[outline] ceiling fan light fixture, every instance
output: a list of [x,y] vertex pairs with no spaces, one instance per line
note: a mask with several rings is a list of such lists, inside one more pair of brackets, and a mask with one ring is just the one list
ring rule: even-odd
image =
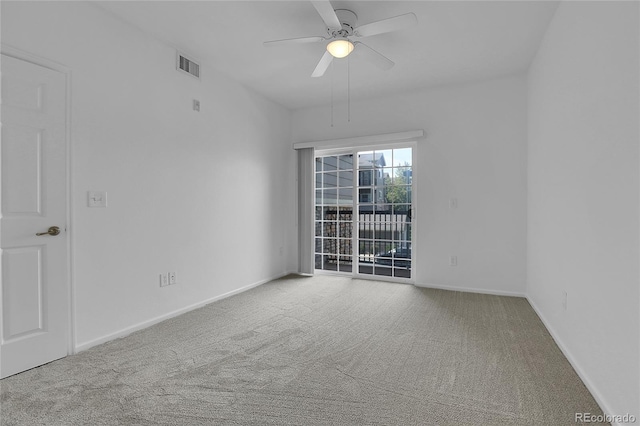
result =
[[339,39],[331,42],[327,45],[327,50],[333,57],[338,58],[343,58],[349,55],[353,51],[354,47],[353,43],[346,39]]

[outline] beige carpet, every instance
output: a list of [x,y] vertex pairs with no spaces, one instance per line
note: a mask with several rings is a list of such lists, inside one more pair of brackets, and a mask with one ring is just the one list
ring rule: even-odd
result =
[[573,425],[575,412],[602,412],[525,299],[416,288],[412,286],[317,275],[312,278],[286,277],[114,341],[1,381],[1,425],[466,425]]

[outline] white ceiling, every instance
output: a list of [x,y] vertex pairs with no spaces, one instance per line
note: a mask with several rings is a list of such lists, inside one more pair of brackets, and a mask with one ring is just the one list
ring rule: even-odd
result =
[[357,14],[359,25],[410,12],[417,14],[418,25],[401,31],[368,37],[360,40],[397,63],[390,71],[379,70],[353,53],[347,70],[347,59],[334,60],[335,65],[321,78],[309,77],[326,48],[323,43],[264,47],[262,41],[317,35],[326,36],[324,23],[310,2],[306,1],[109,1],[99,2],[100,6],[207,65],[229,76],[289,109],[329,104],[333,87],[334,96],[344,98],[349,80],[352,100],[410,91],[418,88],[480,80],[517,73],[527,69],[535,54],[558,3],[551,1],[331,1],[335,9],[349,9]]

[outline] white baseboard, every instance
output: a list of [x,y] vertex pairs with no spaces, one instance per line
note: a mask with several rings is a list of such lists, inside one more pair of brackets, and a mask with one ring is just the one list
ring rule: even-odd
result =
[[[596,401],[605,414],[614,414],[610,407],[584,370],[576,360],[575,358],[548,321],[534,302],[526,295],[527,300],[564,355],[585,385]],[[611,425],[614,426],[619,425],[620,424],[615,422]]]
[[148,327],[168,319],[207,305],[214,302],[246,291],[276,279],[280,278],[290,273],[284,273],[273,277],[262,280],[214,297],[156,317],[139,323],[118,331],[87,342],[75,345],[75,353],[77,353],[106,342],[122,337],[126,336],[134,332]]
[[527,296],[523,293],[488,289],[473,288],[441,285],[424,284],[420,284],[416,283],[415,286],[425,288],[442,289],[440,290],[458,291],[463,292],[485,294],[502,296],[519,297],[525,298]]

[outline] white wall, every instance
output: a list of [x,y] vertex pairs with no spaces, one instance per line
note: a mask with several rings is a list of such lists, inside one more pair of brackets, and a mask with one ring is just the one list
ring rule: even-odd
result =
[[[346,123],[346,113],[343,105],[337,106],[332,129],[329,106],[293,111],[293,141],[310,141],[424,129],[427,137],[418,142],[416,178],[419,202],[417,218],[419,228],[416,239],[416,285],[441,286],[450,288],[523,295],[525,290],[526,256],[526,80],[523,75],[478,83],[411,92],[384,98],[351,103],[351,123]],[[449,267],[449,255],[457,255],[459,266]],[[458,198],[458,209],[450,209],[448,200],[453,197]]]
[[[604,409],[611,414],[638,414],[639,388],[639,299],[638,244],[639,222],[638,127],[639,107],[638,4],[633,2],[563,2],[558,9],[529,73],[528,228],[528,297]],[[562,306],[562,291],[567,291],[567,309]]]
[[[77,2],[2,2],[2,43],[62,64],[72,70],[72,194],[74,273],[76,297],[76,342],[81,348],[136,325],[235,290],[280,275],[294,267],[291,250],[295,250],[294,205],[294,153],[291,147],[290,112],[264,99],[203,65],[201,82],[175,70],[175,51],[95,6]],[[108,209],[86,208],[87,190],[108,190]],[[179,285],[159,288],[159,273],[177,270]],[[192,112],[192,98],[201,100],[201,113]]]

